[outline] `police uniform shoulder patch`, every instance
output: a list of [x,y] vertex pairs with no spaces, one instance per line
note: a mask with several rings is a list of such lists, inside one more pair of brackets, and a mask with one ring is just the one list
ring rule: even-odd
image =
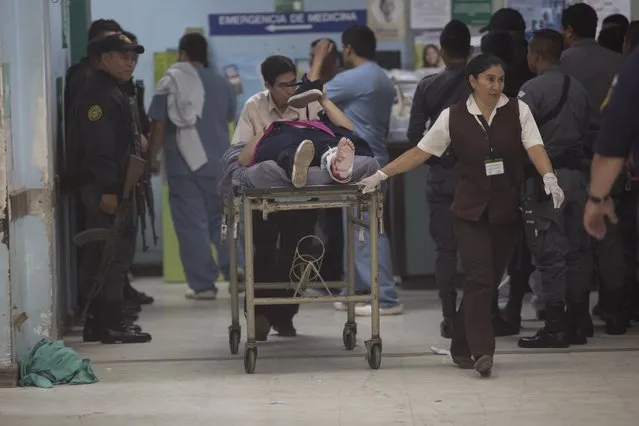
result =
[[102,113],[102,108],[98,105],[92,105],[88,110],[88,119],[91,121],[95,121],[99,120],[102,116],[103,112]]
[[523,98],[521,97],[525,96],[525,92],[523,91],[519,91],[517,97],[519,98]]

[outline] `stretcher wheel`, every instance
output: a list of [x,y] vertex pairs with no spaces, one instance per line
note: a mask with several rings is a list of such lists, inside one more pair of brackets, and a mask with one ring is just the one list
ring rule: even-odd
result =
[[343,343],[346,349],[348,350],[352,350],[355,348],[356,344],[356,331],[351,327],[345,326],[343,332]]
[[376,343],[371,345],[369,350],[367,352],[367,357],[368,363],[370,368],[376,370],[380,368],[382,356],[381,358],[381,344]]
[[230,330],[229,333],[229,342],[230,350],[231,354],[236,355],[239,351],[239,347],[240,343],[241,335],[240,331],[236,330]]
[[248,375],[254,373],[255,369],[256,362],[257,356],[257,347],[249,347],[245,349],[244,361],[245,371]]

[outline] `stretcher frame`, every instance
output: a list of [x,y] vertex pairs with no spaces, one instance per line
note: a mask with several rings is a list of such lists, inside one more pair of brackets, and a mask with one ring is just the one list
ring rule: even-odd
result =
[[[383,196],[381,192],[363,194],[355,184],[345,185],[332,185],[312,186],[301,189],[282,187],[263,189],[247,188],[225,197],[222,231],[222,241],[229,240],[231,324],[228,329],[230,353],[238,354],[241,336],[239,292],[245,290],[247,334],[244,357],[245,372],[250,374],[254,372],[257,356],[257,344],[255,336],[255,307],[261,305],[298,304],[340,302],[347,304],[347,319],[342,334],[343,344],[348,351],[356,347],[357,324],[355,320],[355,303],[369,302],[372,308],[371,321],[371,338],[365,342],[366,358],[371,369],[378,369],[381,364],[382,342],[380,335],[380,316],[378,235],[383,233]],[[254,283],[253,234],[253,210],[261,211],[266,221],[269,213],[281,211],[320,209],[324,208],[346,208],[346,281],[329,282],[319,281],[304,281],[308,274],[303,274],[300,283]],[[359,239],[363,241],[363,228],[369,229],[371,291],[370,295],[355,295],[355,229],[359,226]],[[298,289],[319,288],[344,288],[348,291],[346,296],[306,296]],[[296,289],[295,296],[287,298],[256,298],[254,292],[262,289]],[[245,260],[245,283],[238,282],[238,264],[237,249],[238,237],[244,234]],[[363,211],[368,211],[368,224],[363,221]],[[244,221],[244,232],[240,233],[240,216]],[[227,237],[230,224],[231,235]]]

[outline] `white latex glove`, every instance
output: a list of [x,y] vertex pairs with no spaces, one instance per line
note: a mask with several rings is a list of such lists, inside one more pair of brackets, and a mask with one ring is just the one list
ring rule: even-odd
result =
[[375,191],[381,183],[381,182],[386,180],[389,177],[379,169],[375,174],[361,180],[357,184],[361,189],[363,193],[369,193]]
[[565,198],[564,193],[558,183],[557,176],[553,173],[548,173],[543,176],[544,188],[546,194],[552,196],[554,208],[559,209],[563,203]]

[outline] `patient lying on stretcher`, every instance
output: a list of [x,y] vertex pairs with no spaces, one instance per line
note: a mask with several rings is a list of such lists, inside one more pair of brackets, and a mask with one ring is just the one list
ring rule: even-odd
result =
[[238,159],[240,166],[249,167],[266,162],[275,162],[284,172],[287,178],[298,188],[306,186],[309,180],[309,168],[318,167],[330,177],[330,181],[345,184],[362,177],[362,166],[365,170],[365,175],[372,173],[379,167],[367,142],[345,127],[333,124],[326,116],[321,115],[319,120],[275,121],[243,148]]

